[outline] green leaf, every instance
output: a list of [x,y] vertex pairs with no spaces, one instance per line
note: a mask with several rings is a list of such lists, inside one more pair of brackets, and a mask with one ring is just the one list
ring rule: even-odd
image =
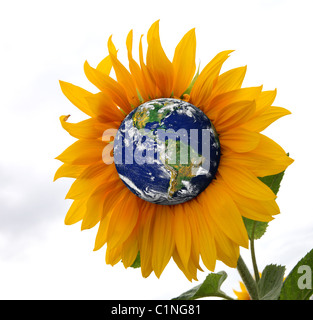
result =
[[285,271],[285,267],[283,266],[279,266],[271,264],[271,265],[266,266],[262,273],[261,279],[260,280],[258,284],[258,288],[259,296],[260,300],[278,300],[281,290],[283,284],[283,280]]
[[171,300],[193,300],[205,297],[212,297],[210,296],[221,297],[227,299],[231,299],[231,298],[227,296],[224,292],[220,290],[220,287],[227,277],[227,276],[226,272],[222,271],[221,272],[215,273],[210,273],[206,278],[203,283],[187,291],[179,296]]
[[254,236],[253,238],[256,240],[261,238],[264,234],[266,231],[268,224],[268,222],[264,222],[256,221],[243,217],[243,220],[250,240],[252,237],[253,228],[253,224],[255,223]]
[[312,273],[313,265],[313,249],[305,255],[296,265],[292,270],[284,281],[280,296],[280,300],[308,300],[313,294],[313,277]]
[[264,183],[277,195],[278,191],[279,191],[280,185],[284,175],[285,171],[282,172],[275,175],[272,175],[263,177],[259,177],[260,180]]
[[133,268],[140,268],[141,266],[140,253],[139,250],[137,256],[135,260],[131,266]]

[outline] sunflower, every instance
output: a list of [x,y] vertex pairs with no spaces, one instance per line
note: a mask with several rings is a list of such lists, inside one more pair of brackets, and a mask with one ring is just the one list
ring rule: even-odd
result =
[[[234,294],[236,295],[238,300],[251,300],[251,298],[247,289],[244,283],[240,281],[239,280],[240,291],[235,290],[233,289]],[[263,274],[259,272],[259,277],[261,280],[262,275]],[[286,277],[285,278],[284,276],[283,281],[285,281]]]
[[[197,270],[202,270],[201,264],[213,272],[217,259],[232,267],[236,267],[240,246],[248,248],[248,237],[242,217],[260,221],[271,221],[279,212],[275,194],[257,178],[276,174],[286,169],[293,161],[277,143],[260,133],[274,121],[291,112],[283,108],[272,106],[277,91],[262,91],[262,86],[241,88],[247,67],[239,67],[220,74],[222,66],[232,51],[224,51],[216,55],[201,71],[197,71],[195,59],[196,47],[195,28],[186,33],[176,47],[172,62],[168,59],[161,45],[159,34],[159,21],[155,21],[147,33],[147,52],[144,58],[141,35],[139,46],[139,62],[132,56],[133,32],[129,32],[126,40],[129,68],[125,67],[117,57],[117,50],[112,41],[112,35],[108,41],[108,55],[94,68],[85,61],[84,70],[89,81],[99,89],[99,93],[92,93],[67,82],[60,81],[61,89],[66,97],[90,118],[78,123],[67,122],[69,116],[60,116],[62,128],[78,140],[57,157],[64,164],[56,171],[55,178],[68,177],[76,179],[65,198],[74,200],[65,218],[65,224],[70,225],[81,221],[81,230],[99,226],[93,250],[98,250],[106,244],[106,263],[113,265],[121,261],[126,268],[132,265],[140,252],[142,276],[147,278],[153,270],[158,278],[172,258],[189,280],[197,279]],[[173,204],[162,204],[146,201],[132,192],[118,174],[116,165],[109,159],[113,152],[113,142],[103,138],[103,133],[113,129],[117,132],[127,117],[145,103],[155,102],[168,98],[191,105],[205,115],[215,131],[220,148],[220,156],[218,166],[206,187],[196,197]],[[112,66],[115,73],[114,79],[110,75]],[[103,150],[108,148],[111,152],[104,154]]]
[[[234,290],[233,288],[233,291],[236,296],[238,300],[252,300],[246,286],[245,285],[242,281],[239,281],[240,291]],[[259,280],[261,279],[262,275],[261,271],[260,273],[259,271]],[[255,278],[254,279],[255,281]]]
[[238,300],[251,300],[251,298],[248,292],[246,287],[243,282],[240,281],[239,283],[241,291],[237,291],[233,289],[234,294],[236,295]]

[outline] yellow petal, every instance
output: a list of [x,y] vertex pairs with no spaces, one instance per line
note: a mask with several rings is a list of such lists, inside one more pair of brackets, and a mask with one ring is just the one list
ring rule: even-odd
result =
[[152,41],[153,38],[159,38],[159,21],[161,20],[158,20],[154,22],[150,27],[147,34],[147,39],[148,43]]
[[188,87],[192,79],[196,69],[195,57],[196,53],[196,43],[195,28],[187,32],[176,47],[173,59],[174,77],[174,83],[173,88],[174,96],[180,97]]
[[[192,263],[197,268],[202,271],[203,271],[200,266],[199,263],[200,248],[199,231],[198,222],[195,215],[194,216],[193,211],[189,211],[187,209],[186,213],[188,212],[188,214],[186,214],[187,219],[188,219],[191,233],[191,237],[192,241],[191,251],[189,263]],[[192,200],[191,205],[192,207],[196,200]]]
[[143,34],[140,39],[139,48],[139,56],[140,64],[142,72],[143,80],[145,87],[145,91],[149,98],[149,99],[153,99],[158,97],[159,90],[158,89],[156,85],[156,82],[152,74],[144,62],[143,56],[142,41]]
[[189,223],[183,205],[176,205],[173,207],[174,211],[174,228],[173,226],[174,235],[177,251],[181,261],[185,268],[188,268],[188,264],[190,256],[191,246],[191,233]]
[[201,205],[197,201],[193,201],[192,203],[187,202],[184,204],[186,208],[194,218],[198,231],[199,247],[202,260],[204,264],[209,270],[214,271],[216,262],[216,249],[213,236],[214,232],[209,225],[205,216],[207,213],[203,210]]
[[250,151],[254,149],[258,146],[260,139],[260,134],[258,133],[249,131],[242,128],[235,128],[221,133],[219,137],[219,138],[221,145],[222,148],[227,148],[234,151],[239,153],[246,152]]
[[173,233],[173,214],[170,209],[165,206],[160,206],[157,211],[155,215],[155,220],[153,233],[152,256],[152,267],[157,277],[159,278],[165,267],[168,263],[172,255],[175,245]]
[[113,266],[119,262],[120,262],[122,258],[121,255],[122,250],[122,246],[112,248],[108,246],[106,252],[106,263],[111,265]]
[[126,40],[126,44],[128,56],[128,58],[132,58],[133,59],[132,53],[133,39],[133,30],[130,30],[130,31],[127,36]]
[[267,201],[263,201],[260,203],[262,207],[263,207],[265,212],[267,212],[270,216],[276,215],[280,213],[280,209],[278,205],[275,200],[269,200]]
[[195,82],[190,94],[190,99],[191,103],[198,107],[203,107],[208,101],[210,97],[212,91],[213,85],[218,75],[223,64],[229,56],[232,51],[223,51],[215,56],[206,66],[201,72]]
[[86,208],[85,205],[85,201],[84,199],[82,200],[75,200],[72,204],[66,215],[65,220],[66,221],[64,221],[66,225],[71,225],[83,219],[85,212]]
[[[260,141],[258,145],[255,149],[251,151],[251,155],[252,154],[256,156],[265,156],[271,159],[277,160],[278,161],[283,160],[287,160],[286,157],[286,153],[282,147],[271,139],[266,136],[262,134],[259,134],[260,138]],[[290,164],[294,161],[292,159],[288,157],[290,159],[287,161],[292,161],[288,164]]]
[[54,181],[62,177],[76,178],[83,172],[86,167],[85,165],[76,165],[62,164],[56,172],[54,177]]
[[156,205],[149,203],[145,203],[145,207],[141,209],[141,213],[139,221],[138,240],[141,262],[141,271],[143,277],[148,277],[152,271],[152,262],[151,264],[152,254],[153,232],[155,216]]
[[162,97],[170,97],[172,94],[173,83],[174,73],[173,65],[167,57],[161,45],[159,34],[159,25],[157,20],[151,27],[148,32],[147,66],[149,70],[152,74],[155,80],[156,84],[160,91]]
[[284,108],[280,107],[269,107],[271,108],[267,108],[264,112],[257,116],[252,119],[243,125],[243,128],[253,131],[261,132],[262,131],[275,121],[282,117],[291,113],[290,111]]
[[[111,58],[110,55],[108,55],[97,65],[96,69],[101,72],[107,75],[109,75],[111,71],[113,65],[112,64]],[[116,58],[117,54],[117,51],[113,43],[111,43],[110,46],[110,50],[111,54],[113,54]]]
[[133,230],[133,231],[126,241],[124,243],[122,246],[122,253],[121,251],[122,262],[125,268],[127,268],[131,266],[134,262],[137,256],[138,252],[137,228],[136,226]]
[[241,292],[239,291],[233,290],[233,291],[237,297],[239,301],[240,300],[251,300],[251,298],[245,286],[241,281],[240,284]]
[[223,93],[214,97],[207,105],[204,109],[204,112],[208,114],[209,118],[213,120],[217,119],[217,116],[220,111],[228,105],[242,101],[252,101],[257,99],[261,93],[262,89],[262,86],[258,87],[251,87],[238,89],[231,91]]
[[219,183],[223,185],[223,187],[231,197],[236,204],[242,216],[253,220],[260,221],[268,222],[273,220],[272,216],[278,214],[280,211],[278,206],[275,201],[276,200],[272,200],[262,201],[248,198],[236,192],[220,179]]
[[146,91],[145,83],[144,79],[143,72],[137,62],[133,59],[132,53],[132,49],[133,33],[131,29],[127,37],[126,44],[128,53],[129,67],[131,73],[135,80],[138,89],[140,94],[144,101],[150,100],[149,99],[149,97]]
[[219,181],[214,181],[207,190],[208,191],[204,192],[201,198],[205,209],[204,211],[209,213],[208,223],[213,219],[220,228],[228,237],[239,245],[248,248],[248,237],[247,232],[245,227],[240,213],[236,205],[230,196],[218,182]]
[[225,152],[223,155],[223,160],[233,164],[233,165],[248,169],[252,172],[257,176],[260,177],[277,174],[285,170],[285,169],[294,161],[285,154],[282,154],[278,159],[274,159],[266,156],[266,154],[262,155],[253,153],[258,147],[257,148],[250,152],[243,153]]
[[236,102],[226,106],[220,110],[214,122],[214,126],[220,134],[221,132],[238,126],[245,123],[251,118],[255,111],[255,101],[247,101],[243,100],[243,101]]
[[86,76],[90,82],[94,84],[98,89],[109,95],[112,99],[124,112],[129,113],[132,109],[130,104],[126,93],[123,87],[117,82],[107,75],[93,68],[89,65],[87,60],[84,65],[84,69]]
[[104,215],[107,214],[113,210],[116,211],[120,203],[125,199],[125,195],[127,194],[128,190],[120,179],[112,183],[110,183],[110,188],[111,189],[106,192],[106,199],[103,206],[103,211]]
[[[108,214],[104,205],[105,202],[107,202],[109,193],[112,189],[116,192],[120,191],[116,187],[117,183],[113,180],[109,180],[113,178],[107,175],[103,180],[103,176],[102,172],[99,173],[94,167],[93,177],[100,177],[100,181],[99,179],[97,183],[93,178],[90,189],[94,189],[88,198],[86,202],[86,211],[82,222],[81,229],[83,230],[88,229],[93,227],[104,217]],[[93,184],[98,185],[95,189],[93,186]],[[104,180],[106,182],[101,184]],[[118,201],[114,204],[117,205]],[[84,180],[84,177],[80,178]],[[113,188],[111,184],[114,184]],[[89,181],[92,179],[90,177]]]
[[78,123],[71,123],[67,122],[69,116],[62,116],[61,115],[60,120],[62,126],[69,134],[78,139],[94,139],[101,138],[102,135],[105,130],[112,128],[118,128],[118,125],[116,123],[112,122],[105,124],[102,123],[97,120],[99,119],[93,118],[82,121]]
[[233,69],[230,70],[222,74],[218,77],[217,83],[213,90],[213,95],[216,96],[221,94],[227,92],[235,90],[240,89],[246,73],[247,68],[245,65],[244,67],[240,67]]
[[[263,206],[258,202],[254,201],[251,199],[246,198],[246,200],[239,203],[237,205],[242,215],[247,218],[258,221],[267,222],[271,221],[274,219],[271,215],[265,214],[266,212]],[[275,214],[277,214],[276,211]]]
[[104,184],[99,186],[92,192],[92,193],[86,202],[86,211],[82,222],[81,229],[82,230],[89,229],[95,226],[101,219],[103,215],[103,206],[105,199],[105,192],[107,188],[108,187]]
[[103,142],[99,140],[78,140],[69,147],[62,153],[56,158],[56,159],[68,164],[81,165],[86,165],[94,163],[102,160],[102,152],[107,143]]
[[95,251],[98,250],[106,243],[107,239],[107,233],[109,225],[109,222],[111,217],[111,213],[109,213],[103,217],[102,218],[99,225],[98,231],[96,236],[95,245],[93,250]]
[[265,201],[270,200],[276,199],[276,196],[269,187],[268,187],[249,171],[241,168],[235,167],[231,167],[221,162],[219,166],[219,173],[227,185],[234,191],[248,198]]
[[111,55],[107,55],[97,66],[96,69],[101,72],[108,75],[110,74],[112,67],[112,62],[110,56]]
[[129,72],[122,64],[117,58],[114,53],[109,49],[113,45],[111,37],[110,37],[108,41],[108,47],[111,59],[116,76],[116,77],[118,81],[123,87],[127,95],[129,103],[134,107],[136,107],[140,104],[137,93],[135,84],[131,75]]
[[111,97],[106,94],[102,92],[98,92],[100,93],[94,94],[86,98],[86,100],[90,109],[97,115],[98,119],[102,122],[122,122],[125,116],[125,114],[122,110],[118,108],[111,98]]
[[122,245],[132,232],[137,222],[139,211],[137,200],[137,197],[129,192],[128,192],[121,204],[117,207],[115,209],[110,220],[110,223],[108,231],[108,245],[111,248],[115,248]]
[[271,106],[275,99],[277,94],[277,90],[276,89],[274,90],[261,92],[260,96],[256,99],[256,113],[257,115],[263,112],[268,108]]
[[92,117],[96,116],[95,115],[89,108],[85,98],[93,94],[81,88],[70,83],[65,82],[63,81],[59,81],[61,89],[64,95],[79,109],[86,114]]
[[189,273],[194,280],[198,281],[197,276],[197,272],[198,270],[203,271],[201,267],[200,268],[199,263],[195,264],[192,258],[190,260],[189,258],[188,269]]
[[197,280],[197,269],[194,267],[192,271],[182,263],[181,258],[177,251],[177,249],[176,248],[173,252],[173,259],[176,264],[179,268],[185,275],[188,280],[191,281],[194,279]]
[[101,161],[87,167],[81,174],[78,178],[79,179],[90,179],[104,175],[105,175],[105,180],[106,182],[110,182],[114,180],[119,180],[119,177],[114,164],[111,165],[107,165]]
[[66,199],[80,199],[89,196],[98,186],[103,184],[103,180],[108,182],[103,186],[110,190],[110,183],[117,183],[119,178],[117,174],[114,176],[111,175],[111,167],[115,167],[112,165],[108,166],[102,162],[98,162],[86,168],[81,174],[74,182],[71,187],[66,196]]
[[239,257],[239,245],[233,241],[223,232],[223,227],[222,229],[213,221],[211,221],[212,228],[214,229],[214,236],[216,248],[217,259],[220,260],[228,266],[234,268],[237,266],[237,262]]

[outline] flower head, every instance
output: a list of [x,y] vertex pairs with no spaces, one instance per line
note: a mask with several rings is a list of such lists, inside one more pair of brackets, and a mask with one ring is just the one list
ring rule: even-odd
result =
[[236,295],[238,300],[251,300],[251,298],[248,292],[246,287],[243,282],[240,281],[239,283],[241,291],[237,291],[233,289],[234,294]]
[[[284,171],[293,162],[280,146],[260,132],[276,120],[290,112],[284,108],[272,106],[277,91],[262,91],[262,86],[241,88],[247,67],[239,67],[220,74],[222,66],[232,51],[224,51],[216,55],[201,71],[196,73],[196,38],[194,29],[187,32],[177,46],[172,61],[168,59],[161,45],[159,34],[159,20],[150,27],[147,35],[148,49],[144,60],[141,36],[139,46],[139,63],[133,57],[133,32],[129,32],[126,41],[129,69],[124,66],[117,57],[117,51],[110,36],[108,43],[108,54],[95,69],[86,62],[84,68],[87,78],[99,89],[99,93],[91,93],[70,83],[60,82],[63,93],[77,107],[90,117],[80,123],[68,123],[68,115],[60,118],[63,128],[78,140],[56,158],[63,163],[56,173],[55,178],[70,177],[75,179],[66,197],[74,200],[65,218],[66,225],[81,221],[82,230],[91,228],[99,224],[94,251],[106,244],[106,263],[113,265],[121,261],[125,267],[131,266],[140,251],[142,276],[147,277],[153,271],[159,277],[172,257],[189,280],[196,279],[201,262],[210,270],[214,270],[217,259],[234,268],[238,259],[240,246],[248,247],[248,238],[242,217],[268,222],[279,212],[274,193],[257,178]],[[214,172],[208,170],[189,176],[188,165],[169,165],[169,157],[160,158],[165,168],[162,173],[170,175],[169,202],[161,204],[138,196],[141,190],[136,184],[136,180],[123,179],[119,168],[112,160],[113,148],[115,161],[118,148],[109,139],[118,132],[129,133],[132,128],[126,126],[125,119],[133,119],[132,124],[147,124],[146,118],[153,116],[141,106],[154,102],[158,103],[165,98],[170,98],[175,105],[188,104],[183,113],[187,118],[189,108],[197,108],[206,119],[207,127],[215,136],[209,145],[218,155]],[[170,202],[173,195],[186,191],[197,174],[211,178],[202,191],[187,201]],[[165,104],[164,114],[155,111],[153,125],[157,124],[157,129],[164,128],[167,113]],[[109,76],[113,66],[116,79]],[[153,140],[155,136],[153,132],[145,138]],[[128,172],[136,167],[128,166]],[[145,175],[151,168],[146,166]],[[213,164],[211,151],[210,159]]]

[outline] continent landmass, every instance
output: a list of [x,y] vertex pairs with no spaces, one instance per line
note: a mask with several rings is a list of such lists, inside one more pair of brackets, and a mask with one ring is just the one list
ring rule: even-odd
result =
[[[168,154],[172,154],[167,149],[163,156],[160,156],[160,159],[164,166],[171,174],[168,190],[168,195],[172,198],[176,192],[183,188],[192,178],[196,176],[195,171],[195,166],[200,166],[195,164],[197,159],[202,159],[203,162],[203,157],[190,148],[190,145],[186,146],[181,140],[176,141],[175,149],[175,162],[169,161]],[[133,125],[138,129],[142,129],[146,128],[147,124],[152,123],[157,123],[157,128],[154,128],[153,132],[157,129],[166,129],[162,122],[166,116],[170,114],[174,110],[166,105],[155,103],[148,108],[144,108],[133,115]],[[180,163],[180,147],[187,147],[188,153],[188,163],[184,164]],[[156,141],[156,137],[152,132],[152,135],[148,135],[154,140],[158,143],[160,142]],[[168,146],[168,140],[165,141],[166,147]],[[164,110],[160,109],[164,108]]]
[[144,108],[140,111],[135,112],[133,116],[133,124],[139,129],[144,129],[148,123],[152,123],[157,122],[162,128],[162,121],[167,115],[171,113],[171,109],[166,109],[159,113],[160,109],[164,108],[164,105],[156,103],[153,104],[148,107],[150,108]]

